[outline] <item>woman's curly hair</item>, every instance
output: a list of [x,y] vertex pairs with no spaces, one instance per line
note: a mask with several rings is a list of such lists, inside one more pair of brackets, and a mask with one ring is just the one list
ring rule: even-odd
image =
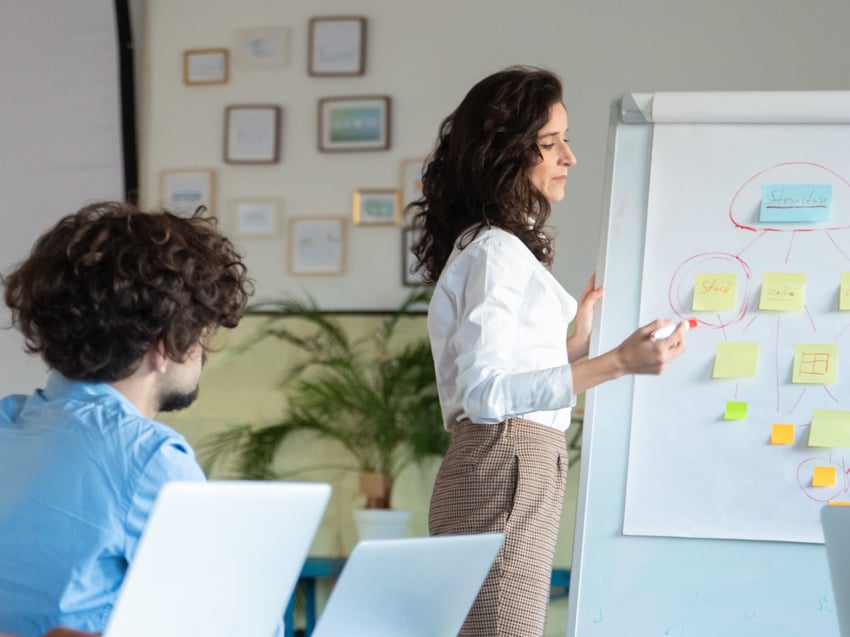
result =
[[29,257],[6,276],[0,275],[5,301],[11,310],[13,324],[22,332],[29,353],[39,353],[49,365],[70,379],[107,382],[119,380],[133,374],[144,354],[161,342],[168,357],[181,363],[190,349],[218,327],[236,327],[254,288],[244,265],[231,242],[216,230],[215,218],[203,216],[203,208],[186,218],[166,212],[148,213],[122,202],[97,202],[61,219],[55,226],[37,240]]
[[552,260],[551,238],[544,229],[551,212],[549,201],[530,181],[530,170],[543,159],[537,144],[538,132],[549,122],[551,106],[562,101],[562,85],[557,76],[549,71],[532,67],[514,66],[486,77],[473,87],[453,113],[442,122],[436,146],[427,160],[422,182],[422,197],[407,208],[415,212],[413,223],[422,233],[414,249],[418,269],[427,283],[435,283],[461,234],[482,225],[500,227],[518,236],[539,260],[548,266]]

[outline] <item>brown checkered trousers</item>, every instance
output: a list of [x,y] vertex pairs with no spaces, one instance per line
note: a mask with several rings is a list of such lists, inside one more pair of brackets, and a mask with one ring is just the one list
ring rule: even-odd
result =
[[564,434],[559,430],[522,418],[511,418],[496,425],[474,424],[467,420],[458,423],[452,433],[451,443],[437,475],[430,506],[429,527],[431,535],[444,535],[495,532],[504,532],[505,540],[459,634],[463,637],[539,637],[544,634],[549,598],[552,566],[559,527],[568,463]]

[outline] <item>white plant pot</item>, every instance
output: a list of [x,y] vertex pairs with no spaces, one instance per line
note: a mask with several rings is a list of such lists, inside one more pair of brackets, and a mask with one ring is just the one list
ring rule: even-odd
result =
[[411,511],[390,509],[361,509],[352,511],[358,531],[359,540],[390,539],[396,539],[406,537],[407,528]]

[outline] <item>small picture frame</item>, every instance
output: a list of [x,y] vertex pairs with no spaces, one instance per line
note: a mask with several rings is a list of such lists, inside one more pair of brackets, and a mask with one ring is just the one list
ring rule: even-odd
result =
[[281,26],[271,26],[239,29],[235,32],[233,49],[234,53],[234,64],[245,69],[255,69],[284,68],[289,66],[291,34],[289,27]]
[[370,225],[375,226],[398,225],[401,217],[400,194],[398,190],[386,189],[360,189],[353,192],[352,221],[354,225]]
[[215,173],[213,169],[197,168],[183,168],[179,169],[167,169],[160,172],[160,200],[162,208],[175,214],[192,215],[198,207],[204,206],[210,210],[214,211],[215,187]]
[[262,199],[242,199],[229,202],[228,210],[229,216],[228,225],[235,235],[248,238],[267,238],[279,236],[281,231],[282,201],[276,198],[264,198]]
[[387,150],[390,146],[391,103],[389,96],[352,96],[350,97],[329,97],[320,99],[318,105],[318,147],[321,152],[374,151]]
[[424,276],[421,271],[414,272],[413,269],[417,262],[416,257],[413,252],[413,248],[422,232],[417,228],[405,225],[402,229],[402,284],[406,287],[420,287],[425,285]]
[[281,108],[276,105],[259,105],[230,105],[225,108],[224,137],[224,162],[235,164],[263,164],[278,163],[280,156],[280,144]]
[[183,54],[183,80],[185,85],[206,85],[227,83],[229,78],[229,51],[224,48],[211,48],[209,49],[197,49],[185,50]]
[[366,18],[358,16],[326,16],[311,18],[309,22],[308,49],[308,75],[322,77],[357,76],[365,74]]
[[289,273],[296,275],[337,275],[344,273],[345,243],[345,219],[333,217],[302,217],[289,219]]
[[424,173],[426,160],[422,158],[412,159],[402,160],[401,165],[401,187],[402,207],[405,208],[412,202],[418,199],[422,196],[422,178]]

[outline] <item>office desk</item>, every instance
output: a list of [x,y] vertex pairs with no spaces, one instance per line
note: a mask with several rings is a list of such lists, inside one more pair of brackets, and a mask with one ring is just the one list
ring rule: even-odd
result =
[[[300,586],[304,592],[305,602],[305,636],[309,637],[314,629],[316,621],[316,609],[315,590],[316,580],[320,578],[336,578],[341,571],[345,562],[345,558],[337,557],[308,557],[303,566],[296,587],[296,591]],[[294,637],[295,633],[294,618],[294,610],[295,590],[287,606],[284,617],[285,629],[285,637]]]

